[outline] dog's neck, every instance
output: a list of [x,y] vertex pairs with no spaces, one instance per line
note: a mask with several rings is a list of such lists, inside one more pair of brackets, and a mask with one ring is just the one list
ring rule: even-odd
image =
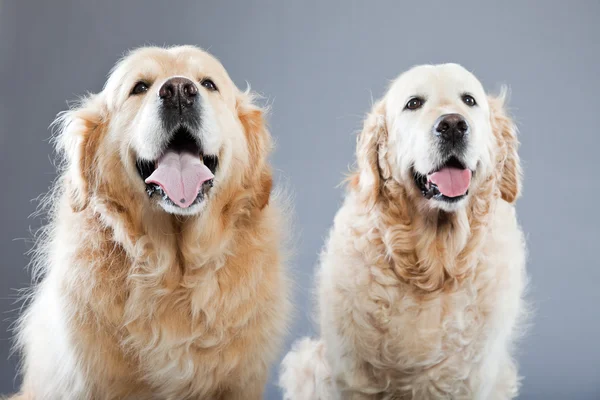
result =
[[[160,254],[176,254],[178,259],[170,261],[187,271],[208,265],[223,263],[226,255],[231,253],[240,233],[245,231],[243,227],[260,221],[260,211],[253,206],[246,196],[222,196],[212,199],[203,212],[195,216],[179,216],[169,214],[160,209],[149,204],[138,207],[126,207],[132,200],[112,195],[92,198],[92,206],[80,212],[73,212],[84,218],[96,219],[99,225],[110,231],[111,240],[124,249],[131,259],[137,262],[150,257],[164,257]],[[158,262],[151,262],[150,265],[157,265]]]
[[478,191],[471,196],[466,206],[454,212],[447,212],[440,210],[430,210],[426,212],[419,210],[404,188],[395,181],[388,181],[382,188],[373,209],[369,212],[373,215],[383,246],[391,267],[399,278],[426,293],[436,292],[442,290],[450,290],[473,274],[481,253],[480,251],[485,239],[496,202],[499,196],[495,187],[495,182],[493,176],[481,186]]

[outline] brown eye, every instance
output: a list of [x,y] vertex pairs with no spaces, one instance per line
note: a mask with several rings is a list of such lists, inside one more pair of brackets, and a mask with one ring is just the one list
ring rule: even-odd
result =
[[137,82],[135,86],[133,88],[130,94],[133,95],[138,95],[147,92],[149,88],[149,85],[144,82],[140,81],[141,82]]
[[206,78],[201,81],[201,85],[206,88],[210,91],[218,91],[218,89],[214,82],[210,79]]
[[419,97],[412,97],[407,103],[405,107],[405,109],[414,110],[416,110],[422,107],[425,102],[425,100]]
[[472,107],[476,105],[477,104],[475,100],[471,95],[466,94],[462,96],[462,100],[464,103],[470,107]]

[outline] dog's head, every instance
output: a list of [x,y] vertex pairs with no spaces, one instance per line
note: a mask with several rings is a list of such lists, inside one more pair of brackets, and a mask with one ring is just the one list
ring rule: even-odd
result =
[[61,127],[57,146],[66,154],[68,187],[73,208],[77,210],[85,208],[91,199],[120,199],[119,203],[148,205],[172,214],[191,215],[201,213],[211,199],[237,188],[253,191],[249,195],[259,208],[267,204],[271,187],[271,174],[266,164],[266,158],[271,146],[270,136],[265,128],[261,109],[252,104],[252,95],[238,90],[223,67],[214,57],[194,46],[166,48],[147,47],[133,51],[114,67],[102,92],[86,97],[80,106],[59,116]]
[[475,196],[487,181],[493,178],[497,189],[505,201],[513,202],[520,192],[520,170],[515,127],[504,111],[504,96],[497,98],[487,96],[480,82],[468,71],[456,64],[420,66],[413,68],[396,79],[383,99],[375,105],[359,138],[357,154],[360,172],[358,183],[374,199],[379,193],[383,182],[390,179],[400,184],[410,199],[422,210],[442,210],[452,213],[467,204],[470,196]]

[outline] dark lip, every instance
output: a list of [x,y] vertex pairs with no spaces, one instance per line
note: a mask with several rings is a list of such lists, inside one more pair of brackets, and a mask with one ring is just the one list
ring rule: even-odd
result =
[[[146,192],[150,198],[155,195],[162,197],[161,198],[164,202],[176,207],[179,208],[181,207],[176,203],[171,200],[160,186],[155,184],[146,184]],[[202,187],[193,203],[189,207],[197,204],[203,201],[207,194],[209,190],[213,187],[214,183],[212,179],[205,182]]]
[[[215,175],[218,168],[219,160],[217,155],[204,154],[201,144],[197,141],[189,130],[183,126],[179,126],[175,131],[173,136],[164,150],[163,153],[168,150],[183,151],[199,155],[203,162],[211,171]],[[138,158],[136,160],[136,168],[140,177],[146,188],[146,192],[150,198],[155,194],[161,196],[163,200],[173,205],[177,206],[166,194],[159,185],[152,183],[146,183],[145,180],[153,173],[156,168],[157,160],[149,160]],[[202,201],[208,191],[214,184],[214,178],[203,184],[193,205]]]
[[[440,167],[435,168],[425,175],[418,172],[413,167],[412,172],[415,184],[422,194],[427,199],[433,199],[449,203],[457,203],[468,195],[469,191],[467,191],[464,195],[453,197],[449,197],[444,195],[440,192],[435,184],[431,183],[427,186],[428,180],[427,176],[445,167],[453,167],[462,169],[466,169],[466,165],[455,156],[452,156],[439,166]],[[472,175],[475,176],[475,171],[472,171]]]

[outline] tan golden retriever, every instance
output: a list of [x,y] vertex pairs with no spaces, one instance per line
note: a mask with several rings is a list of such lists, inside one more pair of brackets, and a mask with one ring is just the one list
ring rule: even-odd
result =
[[126,399],[262,399],[269,367],[276,357],[288,315],[287,287],[283,266],[282,236],[286,228],[278,201],[270,197],[272,180],[267,158],[272,146],[261,109],[253,104],[252,94],[238,90],[221,64],[205,51],[189,46],[169,48],[143,48],[132,52],[114,68],[102,92],[87,96],[78,107],[59,116],[57,144],[65,165],[49,200],[51,219],[38,244],[35,264],[43,276],[34,290],[32,300],[18,327],[18,345],[23,354],[23,386],[18,398],[39,400]]
[[288,400],[357,399],[508,399],[517,396],[518,377],[512,349],[524,310],[523,293],[526,281],[524,238],[516,220],[514,203],[519,194],[521,175],[515,126],[504,110],[504,95],[497,98],[487,96],[478,80],[459,65],[417,66],[395,80],[385,97],[374,106],[358,139],[357,150],[358,170],[351,176],[347,196],[335,219],[318,271],[318,285],[321,340],[302,339],[284,359],[280,383]]

